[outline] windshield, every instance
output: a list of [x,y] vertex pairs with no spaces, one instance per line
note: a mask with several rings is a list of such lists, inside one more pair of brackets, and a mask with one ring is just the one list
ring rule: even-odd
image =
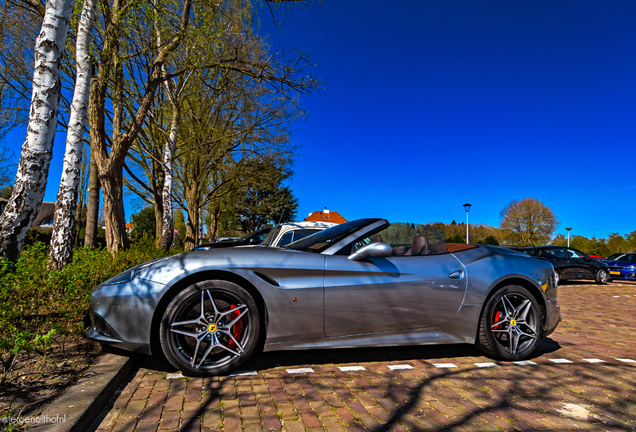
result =
[[380,219],[360,219],[341,224],[314,234],[292,243],[285,247],[289,249],[319,253],[358,230]]
[[262,242],[266,237],[270,230],[270,228],[265,228],[246,235],[239,240],[237,241],[242,242],[246,242],[249,238],[254,237],[258,237]]
[[611,254],[607,259],[609,261],[620,260],[621,257],[625,255],[621,253]]
[[270,230],[269,233],[262,242],[261,245],[266,246],[271,246],[274,240],[278,235],[282,228],[282,224]]
[[631,262],[636,261],[636,255],[632,254],[624,254],[614,259],[616,261],[627,262]]

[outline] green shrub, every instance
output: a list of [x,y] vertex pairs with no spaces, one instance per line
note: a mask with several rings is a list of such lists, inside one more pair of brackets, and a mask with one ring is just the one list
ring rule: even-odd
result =
[[75,250],[72,263],[57,271],[47,271],[48,248],[44,243],[38,242],[24,248],[17,263],[12,268],[7,261],[0,260],[0,351],[3,361],[8,356],[35,350],[46,353],[55,335],[78,334],[82,331],[83,314],[88,310],[91,292],[97,285],[129,268],[150,260],[180,252],[179,250],[172,250],[167,253],[157,249],[153,240],[141,239],[134,243],[130,249],[113,254],[104,249],[82,247]]

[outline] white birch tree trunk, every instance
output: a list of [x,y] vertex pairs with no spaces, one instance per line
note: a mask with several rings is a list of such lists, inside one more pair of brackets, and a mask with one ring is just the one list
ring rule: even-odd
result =
[[90,51],[91,36],[96,9],[96,0],[85,0],[78,28],[76,55],[76,68],[77,74],[66,143],[66,147],[60,187],[58,191],[54,219],[54,228],[51,241],[49,261],[49,268],[59,269],[72,261],[75,232],[77,202],[83,147],[83,137],[87,120],[87,108],[92,70]]
[[175,95],[171,95],[173,102],[173,115],[169,135],[164,146],[164,182],[162,194],[163,213],[162,218],[162,231],[160,241],[160,245],[163,250],[169,250],[172,244],[174,232],[172,196],[173,170],[172,166],[173,160],[173,155],[178,133],[180,115],[177,102],[175,100]]
[[68,28],[75,0],[49,0],[46,4],[46,9],[40,33],[36,39],[35,50],[35,61],[31,107],[26,137],[23,145],[13,194],[0,219],[0,256],[13,261],[17,259],[27,233],[41,205],[46,187],[57,123],[61,85],[60,79],[61,71],[61,57],[64,51]]

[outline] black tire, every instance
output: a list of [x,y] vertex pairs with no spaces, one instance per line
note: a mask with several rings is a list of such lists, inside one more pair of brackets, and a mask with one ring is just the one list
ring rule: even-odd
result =
[[522,360],[531,356],[535,350],[541,338],[541,311],[538,303],[534,296],[526,289],[520,286],[512,285],[499,289],[488,301],[482,311],[479,328],[477,347],[487,355],[506,361]]
[[609,279],[609,275],[607,271],[603,269],[600,269],[597,273],[595,279],[596,283],[599,284],[607,284]]
[[206,376],[224,374],[237,368],[247,360],[257,347],[260,333],[260,313],[251,295],[239,285],[223,280],[211,280],[192,285],[181,292],[169,303],[160,323],[160,340],[163,353],[172,365],[186,374],[194,376]]

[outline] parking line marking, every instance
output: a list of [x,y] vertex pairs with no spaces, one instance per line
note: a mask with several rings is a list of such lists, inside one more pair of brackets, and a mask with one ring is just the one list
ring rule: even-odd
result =
[[630,359],[620,358],[616,358],[616,360],[626,363],[636,363],[636,360]]
[[495,367],[499,367],[499,365],[495,363],[489,362],[485,362],[487,363],[475,363],[475,365],[481,368]]
[[245,376],[254,375],[258,375],[257,371],[238,371],[228,374],[231,376]]
[[548,359],[554,363],[561,364],[569,363],[573,363],[572,361],[565,359]]
[[350,371],[359,371],[366,370],[366,368],[362,366],[343,366],[338,368],[343,372]]
[[185,378],[182,373],[183,372],[179,372],[175,373],[171,373],[166,375],[166,379],[178,379]]
[[458,366],[454,364],[450,363],[433,363],[434,366],[438,368],[457,368]]
[[310,373],[312,373],[315,371],[311,368],[299,368],[295,369],[286,369],[286,372],[290,374]]
[[520,366],[526,366],[537,365],[537,363],[530,361],[516,361],[512,363],[514,363]]
[[592,358],[590,359],[582,359],[584,360],[591,363],[604,363],[605,361],[600,359]]
[[391,370],[399,370],[414,369],[414,367],[410,365],[406,364],[402,364],[404,365],[388,365],[388,368]]
[[618,298],[622,296],[613,296],[614,298]]

